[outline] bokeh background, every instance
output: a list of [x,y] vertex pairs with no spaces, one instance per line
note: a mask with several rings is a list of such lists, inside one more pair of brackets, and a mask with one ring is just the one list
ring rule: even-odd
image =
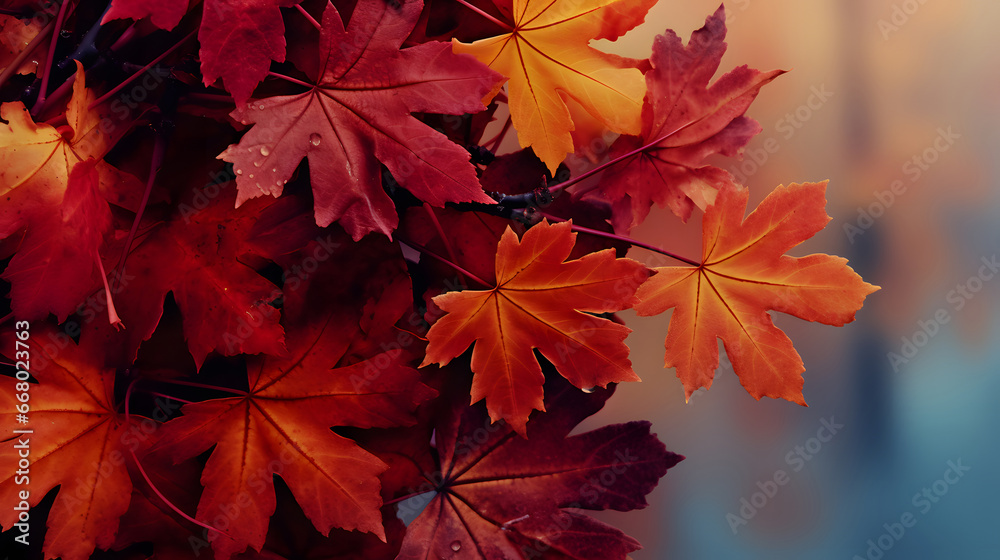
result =
[[[626,312],[633,363],[644,382],[620,386],[616,397],[581,429],[641,418],[649,419],[668,448],[687,456],[649,497],[650,507],[642,512],[601,514],[645,544],[633,559],[1000,559],[1000,455],[996,431],[1000,424],[1000,338],[996,319],[1000,278],[981,265],[1000,255],[1000,191],[997,187],[1000,111],[1000,3],[965,0],[734,0],[728,3],[729,48],[719,73],[745,63],[762,70],[781,68],[792,70],[764,88],[749,112],[765,129],[750,144],[743,162],[719,161],[751,187],[751,208],[778,184],[828,179],[828,228],[791,254],[823,252],[844,256],[867,281],[881,286],[851,324],[839,329],[775,314],[776,324],[791,336],[806,365],[804,392],[809,408],[768,399],[757,402],[744,391],[731,369],[721,368],[710,391],[698,391],[687,404],[674,371],[661,368],[668,316],[642,318]],[[646,57],[654,35],[670,28],[686,39],[719,6],[716,0],[661,1],[641,26],[616,43],[600,42],[599,49]],[[666,210],[655,210],[634,236],[695,258],[701,253],[698,218],[684,226]],[[789,479],[748,518],[739,511],[781,469]],[[844,426],[827,442],[814,441],[825,420]],[[634,248],[629,256],[652,263],[654,255]],[[771,154],[762,149],[770,138],[779,148]],[[964,468],[962,476],[947,472],[953,464]],[[916,344],[903,355],[904,338]],[[891,351],[907,360],[890,360]]]

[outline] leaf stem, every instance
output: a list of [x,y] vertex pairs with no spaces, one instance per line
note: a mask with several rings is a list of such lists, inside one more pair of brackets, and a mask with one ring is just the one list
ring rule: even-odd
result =
[[648,150],[675,134],[697,122],[696,119],[642,146],[583,173],[578,176],[553,186],[548,189],[555,194],[562,191],[569,187],[582,181],[608,168]]
[[430,490],[423,492],[417,492],[395,498],[391,500],[383,502],[383,507],[405,501],[412,498],[417,497],[428,492],[437,492],[434,490]]
[[112,281],[116,281],[124,276],[124,267],[129,253],[151,193],[159,167],[161,166],[165,156],[166,146],[165,134],[161,133],[156,135],[153,151],[150,162],[150,169],[149,174],[143,195],[138,208],[126,242],[124,246],[116,269],[118,271]]
[[499,26],[513,33],[514,28],[510,25],[497,19],[493,16],[464,0],[455,0],[461,4]]
[[[127,446],[130,454],[133,459],[137,469],[151,489],[166,505],[183,518],[201,527],[229,536],[227,533],[209,525],[203,523],[189,516],[181,510],[168,499],[162,493],[151,480],[138,458],[132,446]],[[131,424],[130,415],[128,405],[132,391],[138,380],[138,378],[131,383],[126,391],[125,400],[125,414],[126,424]]]
[[240,396],[248,396],[248,392],[240,390],[194,382],[190,382],[170,379],[159,379],[158,382],[179,385],[188,386],[231,393]]
[[441,224],[429,203],[424,202],[423,207],[425,211],[426,211],[436,231],[443,243],[450,259],[453,262],[458,262],[458,260],[452,246],[450,240],[445,233]]
[[295,7],[301,15],[303,15],[317,30],[321,30],[322,28],[321,24],[314,18],[303,8],[298,4],[296,4]]
[[35,114],[37,114],[37,109],[43,105],[47,94],[48,84],[52,71],[52,67],[59,36],[59,32],[64,22],[67,9],[72,0],[63,0],[56,19],[49,50],[47,54],[46,62],[42,70],[42,79],[39,94],[33,107]]
[[492,141],[492,145],[487,149],[495,154],[506,135],[512,123],[512,119],[510,115],[509,115],[503,126],[501,130],[498,134]]
[[166,399],[175,401],[180,402],[186,404],[193,404],[193,401],[191,401],[172,396],[163,393],[152,391],[146,391],[148,394]]
[[493,289],[494,287],[467,270],[461,267],[457,264],[429,250],[424,246],[409,240],[400,239],[400,241],[412,247],[422,253],[452,268],[469,279],[488,289]]
[[[589,228],[575,224],[571,224],[571,230],[626,243],[633,246],[641,248],[664,255],[682,262],[694,267],[701,267],[702,264],[678,255],[653,245],[628,237]],[[568,220],[543,212],[538,212],[545,218],[551,221],[558,222],[564,222]]]
[[301,80],[282,74],[269,71],[268,74],[269,76],[280,79],[303,86],[311,89],[315,87],[315,84],[310,84]]
[[178,42],[121,83],[117,86],[97,99],[88,106],[88,110],[92,109],[104,101],[118,92],[128,84],[145,73],[151,68],[173,52],[183,44],[195,35],[196,31],[192,31]]

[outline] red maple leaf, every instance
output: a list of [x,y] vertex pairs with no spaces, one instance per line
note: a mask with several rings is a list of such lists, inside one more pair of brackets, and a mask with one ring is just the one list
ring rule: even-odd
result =
[[131,363],[140,344],[153,334],[163,313],[164,298],[171,292],[183,316],[185,338],[198,368],[212,350],[227,355],[264,353],[284,354],[284,333],[279,322],[280,312],[269,304],[281,295],[281,290],[238,259],[243,250],[243,242],[263,205],[252,205],[234,212],[232,208],[234,192],[230,189],[199,212],[194,212],[191,200],[199,191],[192,191],[168,222],[153,225],[128,256],[120,291],[115,297],[118,312],[126,327],[125,332],[112,334],[101,324],[90,325],[95,335],[121,347],[121,363]]
[[218,157],[235,164],[239,193],[237,204],[265,194],[278,195],[302,158],[308,157],[317,225],[326,226],[337,220],[356,240],[374,230],[390,236],[398,221],[393,203],[383,190],[379,163],[384,164],[398,182],[417,197],[433,205],[466,201],[492,202],[481,190],[467,152],[410,115],[414,112],[459,114],[484,110],[482,98],[501,78],[470,57],[451,54],[450,44],[433,42],[398,50],[419,14],[421,2],[410,0],[395,8],[382,0],[362,0],[356,5],[347,30],[333,4],[325,10],[319,44],[321,68],[315,87],[301,94],[256,100],[235,110],[232,117],[246,124],[255,124],[237,145],[232,145]]
[[712,153],[738,157],[746,143],[762,129],[757,122],[743,115],[762,87],[784,72],[779,70],[764,73],[742,66],[727,73],[710,85],[726,49],[725,9],[721,7],[707,19],[704,27],[694,32],[686,47],[672,30],[655,37],[650,61],[653,68],[646,73],[647,92],[642,111],[643,124],[641,136],[622,136],[613,144],[610,156],[615,158],[638,152],[609,169],[601,180],[601,191],[614,205],[613,223],[616,231],[628,231],[645,219],[652,203],[669,208],[685,222],[696,205],[703,210],[713,202],[718,191],[734,185],[735,181],[727,171],[703,163]]
[[108,204],[99,191],[99,175],[96,168],[97,160],[90,159],[76,163],[70,173],[64,197],[57,213],[38,213],[27,231],[18,251],[0,277],[11,283],[11,307],[19,318],[29,320],[43,319],[51,312],[62,321],[106,278],[99,252],[104,242],[104,236],[111,227],[111,212]]
[[492,423],[484,407],[466,404],[463,384],[450,381],[450,398],[435,424],[435,439],[439,460],[436,471],[423,474],[437,494],[409,526],[398,559],[454,558],[490,560],[530,558],[573,558],[583,560],[623,560],[628,553],[640,548],[639,543],[615,528],[582,514],[581,510],[631,510],[646,507],[645,497],[669,468],[685,458],[667,450],[651,431],[648,421],[607,426],[569,437],[569,433],[579,422],[600,410],[614,391],[614,386],[587,394],[576,389],[555,375],[546,386],[546,413],[535,413],[527,424],[528,440],[522,438],[505,422]]
[[[202,74],[205,85],[211,85],[220,77],[237,104],[244,104],[269,71],[271,61],[281,62],[285,60],[285,29],[280,8],[294,6],[303,0],[204,0],[202,17],[198,34]],[[148,16],[152,24],[163,29],[172,30],[189,10],[188,0],[114,0],[101,21],[105,23],[118,18],[140,19]]]
[[[223,559],[250,546],[259,551],[264,544],[269,520],[275,509],[272,473],[280,475],[313,525],[325,536],[333,527],[372,533],[383,539],[379,475],[387,466],[353,441],[330,431],[333,426],[386,427],[413,423],[412,410],[434,393],[420,382],[420,375],[406,363],[410,360],[400,349],[385,351],[361,361],[345,362],[345,356],[355,338],[366,336],[359,328],[358,308],[347,303],[355,285],[372,287],[365,300],[380,296],[385,283],[376,274],[345,283],[337,262],[331,259],[294,289],[286,289],[284,304],[289,356],[248,358],[248,390],[235,397],[215,399],[184,406],[181,417],[163,425],[162,437],[151,450],[171,455],[175,461],[193,457],[215,446],[200,480],[205,487],[198,506],[197,518],[209,524],[220,518],[231,520],[211,540],[217,558]],[[241,502],[238,518],[231,519],[230,506]],[[381,274],[393,276],[400,270],[391,266]],[[321,299],[315,296],[323,291],[331,297]],[[252,491],[253,500],[240,498]]]

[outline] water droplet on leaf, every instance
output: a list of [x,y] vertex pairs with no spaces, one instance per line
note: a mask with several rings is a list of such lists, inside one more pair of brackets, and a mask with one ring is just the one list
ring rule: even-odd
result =
[[461,542],[457,540],[451,543],[450,547],[453,551],[457,552],[461,550],[462,546]]
[[241,169],[236,169],[235,171],[236,175],[241,175],[243,174],[243,170]]
[[271,151],[265,146],[261,146],[260,151],[261,155],[265,156],[265,157],[269,155]]
[[254,174],[250,173],[252,174],[249,174],[249,178],[253,179],[254,178]]
[[319,146],[321,142],[321,135],[320,135],[316,133],[311,133],[309,139],[310,143],[314,146]]

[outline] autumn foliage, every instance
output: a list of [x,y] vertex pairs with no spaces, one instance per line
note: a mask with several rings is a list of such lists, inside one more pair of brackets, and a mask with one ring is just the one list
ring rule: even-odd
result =
[[[641,381],[629,358],[628,328],[616,312],[671,313],[664,366],[674,368],[686,395],[713,382],[720,339],[744,388],[756,399],[766,396],[803,404],[804,363],[769,311],[838,326],[851,322],[872,287],[836,256],[785,254],[825,227],[826,182],[778,186],[748,215],[749,190],[712,162],[738,156],[761,127],[745,113],[762,88],[783,73],[739,67],[717,77],[726,32],[722,7],[686,43],[670,30],[655,37],[648,59],[621,58],[590,46],[595,39],[617,39],[641,23],[656,0],[202,0],[39,3],[15,0],[0,12],[0,261],[3,295],[0,348],[6,364],[0,395],[0,522],[10,547],[48,558],[326,558],[623,560],[641,544],[584,511],[639,509],[667,470],[682,461],[641,420],[570,435],[579,422],[600,410],[619,383]],[[655,205],[684,221],[701,211],[703,255],[695,262],[627,237]],[[679,265],[651,268],[625,255],[636,244],[675,259]],[[571,177],[564,163],[571,152],[590,159],[592,170]],[[620,135],[607,153],[593,153],[590,140],[607,131]]]

